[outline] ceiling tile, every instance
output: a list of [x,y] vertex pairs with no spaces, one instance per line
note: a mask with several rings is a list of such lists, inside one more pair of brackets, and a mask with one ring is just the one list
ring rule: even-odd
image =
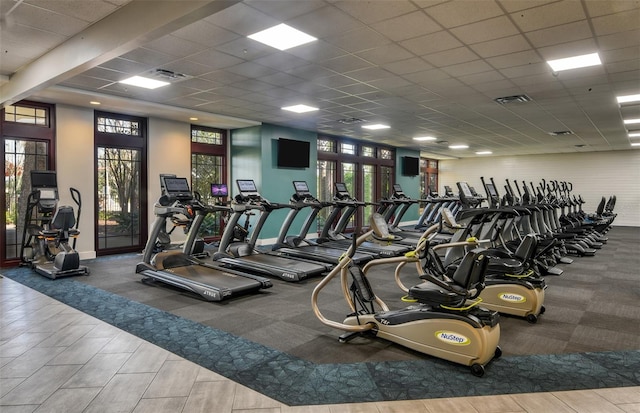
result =
[[89,22],[67,15],[58,13],[45,9],[39,7],[35,7],[27,3],[21,3],[14,10],[10,16],[10,24],[20,25],[67,37],[71,36],[87,27]]
[[510,13],[522,10],[524,10],[539,6],[548,3],[552,3],[558,0],[538,0],[534,1],[528,0],[498,0],[500,5],[506,10]]
[[502,15],[503,13],[499,6],[492,0],[486,0],[482,1],[462,1],[446,3],[427,8],[425,12],[430,16],[438,23],[446,28],[456,27],[472,23]]
[[498,69],[502,69],[510,67],[520,66],[542,62],[542,60],[538,54],[533,50],[530,50],[522,52],[514,53],[506,55],[489,58],[485,59],[489,64]]
[[383,65],[381,67],[395,74],[401,75],[418,72],[433,68],[433,67],[422,59],[416,57],[408,59],[391,62]]
[[462,46],[462,43],[446,31],[439,32],[404,41],[399,44],[415,54],[419,56],[440,51],[454,48]]
[[588,13],[592,17],[601,16],[605,15],[618,13],[623,11],[630,10],[637,8],[637,4],[633,1],[613,1],[590,1],[584,2]]
[[405,49],[395,44],[389,44],[387,45],[382,45],[375,48],[360,52],[355,54],[360,57],[376,65],[384,65],[384,64],[396,61],[403,60],[413,57],[413,55]]
[[[489,70],[487,71],[480,71],[476,73],[472,74],[464,75],[458,75],[458,79],[464,83],[475,87],[477,84],[492,83],[505,80],[505,78],[499,71],[493,70]],[[444,71],[451,73],[447,68],[443,68]]]
[[234,73],[250,78],[260,78],[260,77],[274,74],[278,71],[258,64],[253,62],[245,62],[237,65],[226,68],[226,70],[232,71]]
[[216,26],[224,28],[232,32],[243,36],[247,36],[265,29],[280,23],[279,19],[275,19],[241,2],[233,5],[205,18],[204,21],[212,24]]
[[640,27],[639,29],[622,32],[604,36],[598,36],[598,42],[600,50],[608,50],[629,47],[637,47],[638,40],[640,37]]
[[346,55],[348,52],[342,48],[336,47],[322,40],[318,40],[300,47],[293,48],[286,51],[286,53],[293,55],[311,62],[321,63],[326,60]]
[[308,65],[308,61],[289,54],[283,53],[273,53],[263,57],[253,60],[258,64],[272,68],[281,71],[286,72],[296,68],[297,67],[304,66]]
[[440,68],[460,63],[472,61],[478,59],[478,57],[469,47],[461,47],[444,51],[423,56],[422,58],[434,66]]
[[347,0],[334,2],[336,6],[348,13],[355,18],[365,23],[370,24],[415,11],[417,9],[409,2],[392,1],[372,2],[366,2]]
[[224,44],[219,45],[213,48],[216,52],[221,52],[243,60],[250,60],[278,52],[278,50],[266,45],[248,38],[246,37],[239,37]]
[[[459,64],[441,67],[442,70],[454,77],[459,78],[459,77],[483,72],[493,71],[493,68],[489,65],[483,60],[475,60]],[[495,73],[500,76],[498,72]]]
[[153,67],[157,67],[161,65],[175,60],[175,57],[167,54],[150,49],[143,48],[139,48],[119,56],[125,59],[136,62]]
[[371,27],[385,36],[394,41],[400,41],[421,36],[442,30],[442,27],[436,23],[422,11],[416,11],[411,13],[400,16],[377,23],[371,25]]
[[578,21],[586,19],[581,2],[570,0],[565,0],[559,2],[543,5],[514,13],[510,15],[516,25],[524,32],[528,32]]
[[329,44],[349,52],[354,53],[383,46],[391,42],[388,39],[370,28],[366,27],[360,27],[344,33],[344,32],[334,36],[329,36],[325,39]]
[[267,1],[261,0],[245,0],[244,3],[274,18],[283,21],[285,21],[297,16],[310,12],[326,5],[325,1],[319,0],[291,1],[292,0],[271,0]]
[[356,56],[350,55],[346,55],[336,58],[327,60],[321,64],[325,67],[340,73],[344,73],[349,72],[356,70],[367,68],[371,65],[366,61]]
[[632,30],[637,30],[640,19],[640,8],[636,8],[632,10],[605,16],[593,18],[592,21],[595,33],[600,36],[621,32]]
[[205,20],[201,20],[184,27],[172,33],[173,36],[209,47],[212,47],[229,42],[240,37],[237,33],[234,33],[223,28],[216,26]]
[[542,47],[574,41],[591,38],[592,36],[591,28],[585,20],[541,30],[529,32],[525,34],[528,40],[532,43],[534,47]]
[[[305,14],[292,19],[287,23],[299,30],[303,31],[308,34],[318,38],[325,38],[332,35],[335,35],[363,27],[364,24],[348,15],[343,13],[335,7],[331,6],[326,6],[309,13]],[[326,23],[331,21],[331,25]]]
[[136,62],[121,58],[115,58],[100,65],[100,67],[121,72],[125,74],[139,74],[148,70],[153,67],[150,65]]
[[506,16],[501,16],[487,20],[458,27],[451,29],[451,32],[462,41],[469,45],[514,35],[518,33],[518,29],[513,24]]
[[208,48],[200,44],[179,38],[171,35],[167,35],[158,39],[145,44],[145,47],[154,50],[177,57],[184,57],[201,52]]
[[502,55],[506,55],[510,56],[514,53],[531,50],[531,45],[524,36],[519,34],[517,35],[507,37],[486,42],[478,43],[471,45],[470,48],[480,56],[485,58]]

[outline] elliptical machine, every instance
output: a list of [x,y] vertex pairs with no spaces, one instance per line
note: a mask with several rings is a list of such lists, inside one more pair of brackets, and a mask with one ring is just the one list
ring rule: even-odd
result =
[[[498,346],[500,334],[499,313],[479,307],[477,301],[469,305],[468,301],[477,297],[484,287],[484,276],[488,261],[483,249],[478,248],[469,252],[449,282],[427,275],[426,281],[409,289],[409,296],[416,300],[417,304],[398,310],[392,310],[374,293],[362,268],[352,265],[351,257],[359,244],[374,236],[383,238],[388,234],[386,222],[380,214],[374,213],[371,218],[371,230],[354,239],[345,257],[323,278],[313,291],[311,300],[314,313],[323,324],[348,332],[340,337],[340,342],[347,342],[358,335],[369,333],[426,354],[470,367],[473,375],[480,377],[485,373],[485,365],[503,353]],[[340,278],[344,297],[352,311],[343,322],[332,321],[324,316],[318,306],[318,297],[323,288],[338,274]],[[350,287],[348,281],[350,275],[353,280]],[[375,309],[376,304],[381,310]]]
[[[57,178],[55,171],[31,171],[31,183],[32,191],[28,197],[23,230],[20,256],[22,261],[21,265],[31,266],[37,273],[52,279],[69,276],[82,275],[89,275],[89,269],[85,266],[80,265],[79,255],[75,248],[76,240],[80,232],[77,227],[80,217],[82,203],[80,193],[74,188],[70,188],[71,197],[76,204],[78,213],[76,217],[73,207],[69,206],[57,206],[58,198]],[[68,244],[73,237],[73,245]]]

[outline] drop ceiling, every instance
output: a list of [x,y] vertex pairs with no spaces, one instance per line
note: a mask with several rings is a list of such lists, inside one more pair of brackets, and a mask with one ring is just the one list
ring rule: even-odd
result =
[[[563,1],[507,0],[440,1],[428,0],[246,0],[242,1],[64,0],[1,0],[0,5],[0,79],[3,105],[24,99],[88,106],[90,101],[101,101],[100,109],[174,119],[223,128],[239,128],[263,122],[419,150],[436,157],[471,157],[478,151],[492,151],[494,155],[516,155],[632,149],[627,129],[640,129],[640,125],[623,125],[623,117],[640,117],[640,104],[618,105],[616,96],[640,93],[640,0],[571,0]],[[283,52],[246,38],[250,35],[282,22],[319,39]],[[598,51],[603,65],[554,73],[544,61]],[[117,81],[136,75],[156,75],[176,73],[169,86],[151,91],[121,84]],[[283,111],[281,107],[299,104],[317,107],[318,111],[299,114]],[[531,100],[499,104],[493,99],[524,94]],[[364,123],[385,123],[391,128],[372,132],[361,128]],[[413,136],[436,136],[436,141],[413,141]],[[465,151],[448,149],[453,144],[470,145]],[[362,122],[339,122],[354,118]]]

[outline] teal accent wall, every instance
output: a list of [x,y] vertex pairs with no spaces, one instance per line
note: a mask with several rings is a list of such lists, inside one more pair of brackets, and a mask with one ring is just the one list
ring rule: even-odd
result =
[[[420,176],[402,176],[402,157],[407,156],[420,158],[420,151],[412,150],[401,148],[397,148],[395,162],[396,166],[395,171],[395,182],[401,186],[405,194],[411,198],[415,199],[420,198]],[[414,221],[419,219],[419,208],[417,204],[413,204],[401,219],[404,221]]]
[[[316,194],[317,148],[317,133],[267,124],[259,126],[235,130],[231,131],[231,181],[234,195],[238,193],[235,179],[254,179],[261,195],[272,203],[287,203],[294,192],[292,181],[297,180],[303,180],[308,182],[311,193]],[[280,138],[310,142],[310,166],[306,168],[277,168],[277,140]],[[264,225],[259,238],[264,239],[276,238],[289,209],[274,210]],[[291,227],[290,234],[297,234],[306,215],[310,211],[302,210]]]

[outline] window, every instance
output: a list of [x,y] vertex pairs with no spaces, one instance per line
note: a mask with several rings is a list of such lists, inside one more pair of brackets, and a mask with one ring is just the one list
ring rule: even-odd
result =
[[356,153],[356,144],[342,143],[340,145],[340,152],[344,154],[348,154],[355,155]]
[[393,158],[394,153],[392,150],[388,149],[380,149],[380,159],[392,160]]
[[26,222],[25,221],[28,197],[31,191],[30,174],[32,170],[55,170],[55,107],[51,105],[33,102],[22,101],[16,104],[8,106],[0,112],[0,117],[2,136],[2,145],[0,145],[0,158],[3,162],[4,168],[4,179],[0,181],[0,204],[5,208],[0,216],[0,266],[14,264],[20,261],[20,254]]
[[122,135],[141,136],[140,122],[126,119],[122,119],[99,116],[96,121],[97,131],[103,133]]
[[336,144],[334,140],[324,139],[318,139],[317,142],[317,150],[320,152],[336,152]]
[[217,145],[224,145],[225,131],[221,130],[199,127],[192,127],[191,134],[191,138],[192,142],[202,143],[206,144]]
[[425,158],[420,158],[420,187],[421,193],[423,197],[427,196],[433,193],[438,193],[438,160],[429,159]]
[[49,110],[45,107],[40,107],[23,104],[19,104],[15,105],[10,105],[5,108],[4,122],[10,122],[30,125],[49,126]]
[[375,148],[370,146],[362,146],[361,149],[361,155],[367,157],[375,157]]
[[95,155],[96,175],[95,179],[96,205],[95,231],[96,235],[96,255],[103,255],[139,251],[145,248],[147,229],[147,202],[146,191],[141,189],[147,187],[146,160],[146,119],[127,115],[102,112],[95,112]]
[[[211,184],[227,184],[226,173],[226,131],[224,130],[192,125],[191,130],[191,182],[192,190],[200,195],[203,204],[213,204],[220,200],[212,196],[211,189]],[[198,235],[206,240],[211,241],[220,237],[223,230],[223,218],[220,211],[207,216],[203,222]]]
[[[324,201],[333,199],[335,182],[342,182],[346,184],[351,196],[361,201],[368,202],[374,202],[383,197],[389,196],[393,181],[393,173],[395,153],[389,148],[349,141],[341,141],[335,138],[319,137],[318,142],[318,198]],[[349,224],[350,227],[368,225],[368,219],[375,208],[369,206],[364,211],[357,214],[358,222],[352,219]],[[328,212],[324,208],[319,215],[318,230],[321,230]],[[321,150],[320,148],[339,148],[339,154],[329,150]]]

